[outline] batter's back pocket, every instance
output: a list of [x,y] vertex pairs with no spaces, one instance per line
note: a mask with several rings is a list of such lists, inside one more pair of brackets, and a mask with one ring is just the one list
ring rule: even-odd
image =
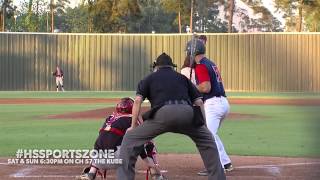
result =
[[199,127],[205,125],[205,121],[203,116],[201,110],[200,106],[193,106],[193,110],[194,114],[192,123],[195,127]]

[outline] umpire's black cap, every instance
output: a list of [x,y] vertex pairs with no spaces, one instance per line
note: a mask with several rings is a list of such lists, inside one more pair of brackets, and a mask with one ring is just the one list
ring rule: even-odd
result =
[[162,53],[161,55],[157,57],[155,64],[157,66],[169,66],[176,67],[175,63],[174,65],[172,59],[169,55],[165,54],[167,53]]

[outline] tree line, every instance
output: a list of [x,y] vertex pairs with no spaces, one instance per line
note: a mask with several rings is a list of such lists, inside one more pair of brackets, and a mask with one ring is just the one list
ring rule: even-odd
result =
[[0,0],[0,30],[5,31],[36,32],[52,32],[56,31],[60,32],[83,33],[149,33],[153,32],[160,33],[209,32],[239,32],[262,31],[268,32],[289,31],[320,31],[320,0],[273,0],[275,4],[276,12],[281,12],[286,21],[284,26],[280,22],[268,8],[263,6],[262,0],[240,0],[254,11],[255,17],[250,16],[247,9],[239,7],[236,0],[82,0],[76,7],[72,8],[69,6],[70,0],[27,0],[22,0],[19,8],[13,5],[12,0]]

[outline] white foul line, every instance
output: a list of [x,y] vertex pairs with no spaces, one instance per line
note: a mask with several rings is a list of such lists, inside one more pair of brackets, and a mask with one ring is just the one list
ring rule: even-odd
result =
[[305,163],[293,163],[281,164],[265,165],[253,165],[243,166],[235,167],[235,169],[240,169],[255,168],[262,168],[277,167],[282,167],[293,166],[308,165],[312,165],[319,164],[320,166],[320,162],[307,162]]
[[31,174],[31,173],[34,168],[28,167],[26,168],[22,168],[24,169],[19,170],[15,173],[12,175],[9,176],[13,177],[24,177],[29,174]]
[[[308,162],[304,163],[292,163],[282,164],[274,165],[276,164],[262,165],[257,165],[239,166],[234,168],[237,169],[244,169],[253,168],[270,169],[272,174],[276,174],[280,173],[280,171],[279,167],[295,166],[306,165],[312,165],[319,164],[320,166],[320,162]],[[10,177],[19,178],[70,178],[77,177],[74,175],[29,175],[34,168],[27,167],[27,168],[22,169],[17,172],[14,174],[10,175]],[[146,171],[144,170],[138,170],[137,173],[146,173]],[[0,165],[9,165],[11,164],[4,163],[0,163]],[[167,173],[169,171],[165,170],[160,171],[163,173]],[[106,176],[109,177],[114,177],[116,176],[108,175]]]
[[[24,176],[12,176],[10,177],[19,178],[74,178],[77,176],[75,175],[26,175]],[[113,178],[116,176],[108,175],[107,174],[107,178]]]

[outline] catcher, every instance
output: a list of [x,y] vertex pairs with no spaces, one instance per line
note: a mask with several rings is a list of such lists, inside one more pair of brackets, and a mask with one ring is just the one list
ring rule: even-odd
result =
[[[131,125],[132,116],[131,114],[134,101],[130,98],[126,97],[121,99],[119,103],[116,105],[115,112],[107,118],[100,130],[98,136],[94,145],[94,150],[108,150],[113,149],[115,158],[118,159],[122,140],[124,135],[126,131]],[[150,172],[151,179],[158,180],[167,180],[161,173],[156,157],[157,152],[154,143],[151,141],[145,144],[141,148],[140,156],[146,164],[148,168],[147,173],[147,180]],[[76,179],[81,180],[94,180],[99,173],[104,179],[106,175],[106,170],[111,169],[117,168],[117,165],[103,164],[97,164],[92,161],[92,164],[88,167],[84,168],[82,175],[76,177]],[[142,124],[142,121],[138,122]]]

